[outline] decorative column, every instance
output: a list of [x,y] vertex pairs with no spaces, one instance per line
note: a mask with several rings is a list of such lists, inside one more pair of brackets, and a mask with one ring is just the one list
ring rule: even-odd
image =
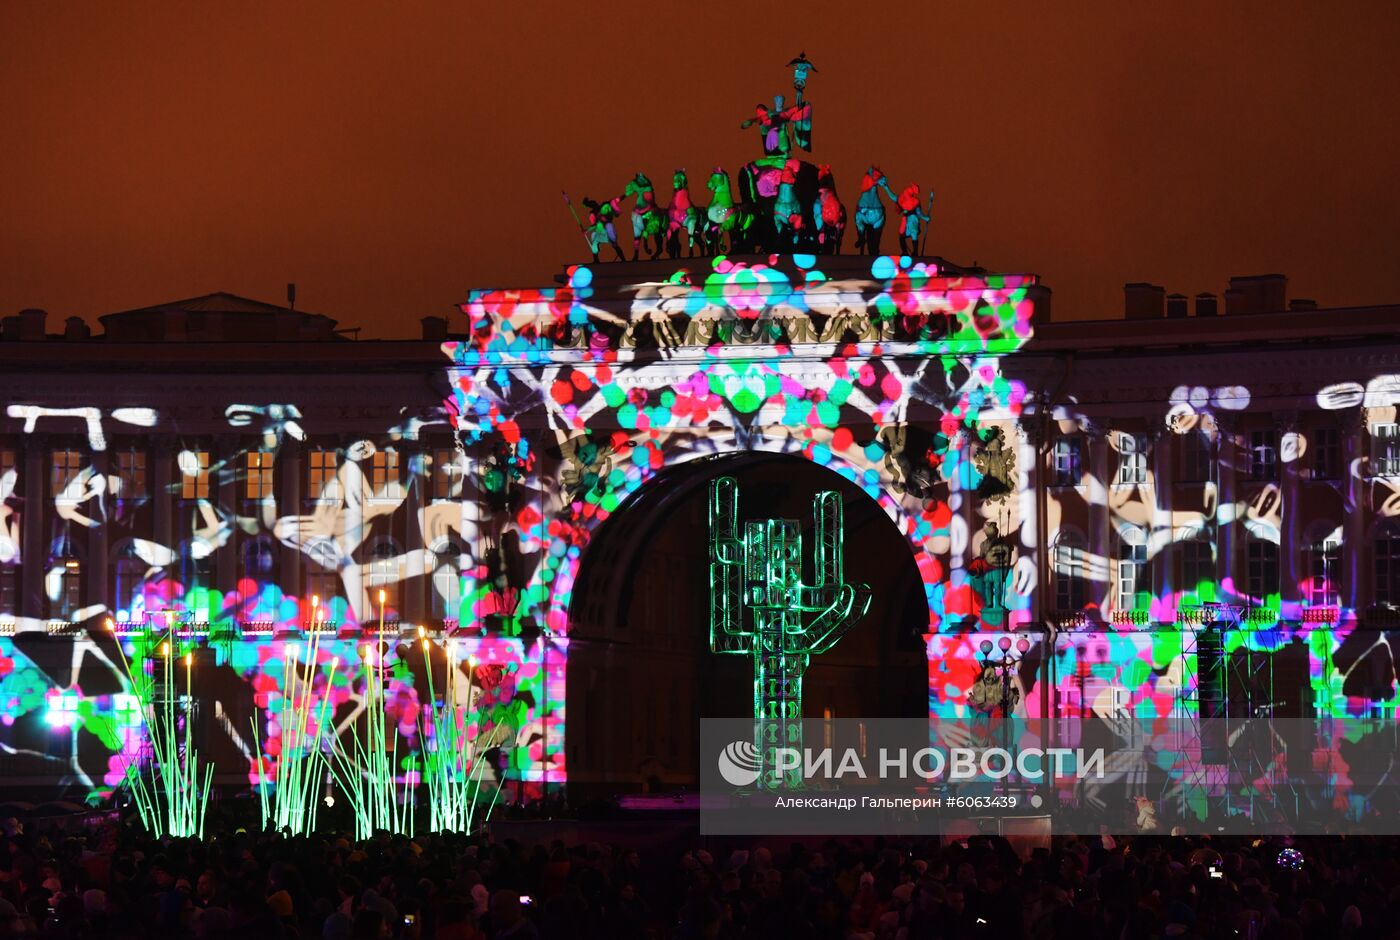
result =
[[1279,455],[1281,514],[1279,557],[1280,565],[1280,604],[1303,601],[1299,587],[1302,575],[1300,558],[1303,550],[1302,514],[1299,502],[1300,483],[1299,424],[1298,413],[1289,411],[1277,414],[1277,430],[1280,442]]
[[1110,515],[1107,503],[1109,491],[1114,484],[1115,477],[1110,476],[1109,445],[1105,431],[1100,427],[1085,428],[1084,436],[1086,459],[1090,469],[1090,480],[1087,490],[1087,537],[1091,557],[1104,560],[1108,578],[1107,584],[1102,585],[1099,597],[1087,599],[1097,601],[1102,611],[1110,610],[1115,602],[1117,558],[1111,533]]
[[[276,499],[279,515],[296,516],[304,513],[302,489],[305,478],[303,467],[304,444],[288,435],[283,440],[278,450],[274,474]],[[298,549],[287,545],[278,540],[275,545],[278,553],[278,586],[284,596],[293,597],[302,595],[305,591],[302,568],[304,554]],[[307,611],[308,616],[314,616],[313,612]]]
[[51,528],[52,502],[49,493],[46,455],[49,442],[44,434],[26,434],[21,438],[19,459],[20,471],[17,487],[24,499],[24,510],[21,520],[21,593],[18,606],[19,619],[25,616],[42,619],[48,615],[47,600],[44,593],[44,574],[48,554],[43,534]]

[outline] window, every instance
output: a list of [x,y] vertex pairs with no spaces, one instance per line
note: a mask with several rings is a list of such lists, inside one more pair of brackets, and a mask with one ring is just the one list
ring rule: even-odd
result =
[[214,564],[212,556],[207,555],[198,559],[187,553],[182,556],[180,568],[180,578],[186,588],[207,588],[214,586]]
[[246,471],[246,498],[250,500],[272,499],[273,495],[273,453],[266,451],[256,450],[245,453]]
[[313,569],[307,573],[307,619],[318,619],[317,612],[311,608],[311,601],[314,597],[320,605],[319,619],[331,619],[330,601],[339,595],[341,584],[338,572]]
[[276,564],[276,551],[272,540],[264,536],[250,540],[243,546],[240,579],[248,581],[259,587],[263,585],[275,582],[274,572]]
[[1279,547],[1276,543],[1264,539],[1249,538],[1247,548],[1247,591],[1254,606],[1273,606],[1277,600],[1280,582]]
[[115,454],[115,467],[121,486],[118,498],[125,500],[139,500],[149,497],[149,484],[147,468],[147,455],[145,451],[133,447],[119,450]]
[[1201,600],[1214,599],[1215,566],[1214,545],[1204,537],[1204,532],[1180,543],[1182,590],[1187,592],[1196,593]]
[[372,457],[371,468],[371,477],[372,497],[395,497],[399,495],[400,482],[399,471],[400,473],[399,454],[395,449],[387,448],[380,450],[376,450]]
[[440,447],[434,451],[432,484],[431,491],[433,499],[453,499],[456,482],[461,478],[461,469],[456,460],[456,450]]
[[1212,479],[1213,464],[1211,443],[1209,437],[1199,430],[1192,430],[1180,436],[1181,456],[1181,479],[1185,482],[1205,482]]
[[1373,474],[1380,476],[1400,476],[1400,424],[1378,424],[1371,427],[1372,445],[1372,457],[1371,464]]
[[209,472],[210,456],[208,451],[200,451],[182,450],[176,459],[181,476],[181,498],[186,500],[205,499],[209,498]]
[[432,617],[439,621],[458,618],[460,611],[460,574],[464,552],[459,544],[451,541],[440,545],[432,552]]
[[1337,581],[1340,561],[1341,533],[1339,528],[1331,532],[1310,540],[1307,550],[1306,568],[1307,582],[1305,598],[1309,605],[1315,607],[1327,607],[1336,605],[1338,601]]
[[52,453],[51,476],[52,495],[57,496],[62,495],[73,479],[77,477],[82,468],[82,454],[75,450],[57,450]]
[[1054,559],[1054,572],[1057,609],[1063,611],[1077,611],[1085,606],[1086,567],[1084,537],[1076,532],[1062,532],[1056,543]]
[[0,448],[0,479],[12,471],[18,472],[17,459],[17,453],[13,449],[7,448]]
[[64,536],[56,540],[51,553],[48,573],[46,577],[46,592],[48,596],[51,618],[68,620],[83,607],[83,565],[72,540]]
[[1338,429],[1329,427],[1316,428],[1312,435],[1312,445],[1313,458],[1311,475],[1313,479],[1339,479],[1341,466],[1340,437]]
[[119,621],[126,621],[139,618],[136,602],[142,595],[141,587],[149,566],[137,556],[133,545],[129,542],[117,554],[114,566],[114,592],[113,603],[114,611]]
[[1117,482],[1121,484],[1139,484],[1147,482],[1147,444],[1145,435],[1119,434],[1118,439],[1121,460],[1119,469]]
[[18,593],[19,571],[18,566],[10,564],[0,565],[0,617],[11,616],[18,614]]
[[1082,463],[1082,446],[1081,439],[1077,437],[1068,437],[1055,439],[1052,454],[1052,480],[1054,486],[1078,486],[1082,479],[1081,467]]
[[1273,480],[1277,478],[1278,436],[1275,430],[1258,430],[1250,432],[1249,472],[1252,480]]
[[[398,587],[402,579],[400,567],[399,551],[392,541],[382,540],[374,546],[369,578],[370,602],[373,612],[369,619],[390,621],[398,619]],[[380,601],[381,591],[385,600]]]
[[1132,610],[1136,608],[1138,591],[1144,588],[1143,578],[1147,557],[1147,548],[1145,536],[1140,529],[1131,528],[1120,534],[1118,573],[1116,596],[1116,607],[1120,610]]
[[308,452],[308,497],[313,500],[332,502],[340,498],[338,476],[337,478],[338,456],[337,451],[328,449],[315,449]]
[[1389,530],[1376,538],[1374,547],[1375,573],[1375,603],[1383,605],[1400,606],[1400,530]]

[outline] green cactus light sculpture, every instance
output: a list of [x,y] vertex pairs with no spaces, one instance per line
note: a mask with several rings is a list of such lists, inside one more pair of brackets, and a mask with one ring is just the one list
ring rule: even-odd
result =
[[780,748],[802,749],[802,679],[811,655],[827,652],[869,610],[870,588],[843,583],[843,505],[836,491],[821,491],[812,501],[816,525],[815,584],[801,584],[802,540],[798,521],[787,519],[750,520],[739,533],[738,484],[732,477],[720,477],[711,483],[709,510],[710,539],[711,647],[715,653],[753,655],[755,742],[760,758],[759,788],[782,789],[801,785],[799,771],[780,772],[774,754]]

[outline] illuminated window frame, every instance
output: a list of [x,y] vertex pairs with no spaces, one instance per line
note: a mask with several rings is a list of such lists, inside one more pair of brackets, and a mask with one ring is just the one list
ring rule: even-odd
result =
[[335,502],[341,498],[338,473],[339,467],[339,452],[332,448],[314,448],[307,451],[307,479],[308,483],[307,496],[310,501],[321,502]]
[[133,445],[120,448],[114,452],[116,473],[121,482],[121,488],[117,495],[118,500],[141,500],[150,497],[149,458],[147,451]]
[[1078,486],[1082,481],[1083,449],[1083,439],[1077,435],[1057,438],[1054,442],[1051,457],[1051,485],[1062,487]]
[[457,451],[452,448],[438,448],[433,451],[431,499],[448,500],[455,498],[457,483],[461,476],[461,469],[457,461]]
[[206,450],[199,450],[187,449],[194,457],[198,467],[197,472],[191,476],[179,468],[177,455],[177,468],[181,481],[181,499],[185,500],[208,499],[210,490],[210,452]]
[[1249,474],[1251,479],[1257,481],[1272,481],[1278,479],[1278,432],[1272,429],[1262,429],[1249,432]]
[[1138,595],[1144,588],[1142,584],[1147,562],[1147,542],[1145,533],[1139,528],[1132,527],[1119,533],[1118,546],[1117,575],[1115,587],[1115,605],[1117,610],[1132,610],[1136,609]]
[[1334,607],[1339,601],[1338,575],[1341,568],[1341,535],[1339,527],[1310,539],[1306,550],[1305,569],[1309,579],[1305,599],[1311,607]]
[[400,453],[394,448],[377,449],[370,458],[370,499],[394,500],[402,497],[402,466]]
[[1131,433],[1118,433],[1120,463],[1116,479],[1117,483],[1130,485],[1145,484],[1148,478],[1147,452],[1148,448],[1146,435]]
[[1056,609],[1062,611],[1077,611],[1083,609],[1087,601],[1086,591],[1087,575],[1087,545],[1084,536],[1076,530],[1064,529],[1055,542],[1053,571],[1056,595]]
[[1370,429],[1371,439],[1371,468],[1373,476],[1392,477],[1400,476],[1400,424],[1389,423],[1372,425]]
[[268,500],[274,498],[274,455],[271,451],[251,450],[245,453],[245,498],[252,501]]
[[82,471],[85,458],[79,450],[66,448],[52,451],[50,459],[50,476],[51,492],[54,497],[62,496],[69,485]]

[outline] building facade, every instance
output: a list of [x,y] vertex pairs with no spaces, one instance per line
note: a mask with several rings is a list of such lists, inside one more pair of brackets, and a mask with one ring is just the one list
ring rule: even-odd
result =
[[[783,459],[803,462],[789,489],[836,488],[869,532],[857,546],[880,608],[811,673],[808,713],[877,717],[916,707],[948,721],[970,721],[969,697],[985,667],[984,641],[1022,632],[1033,642],[1014,672],[1017,740],[1084,740],[1105,728],[1138,757],[1111,785],[1116,800],[1142,797],[1193,812],[1232,789],[1215,781],[1215,737],[1258,715],[1387,714],[1396,687],[1387,634],[1400,585],[1400,539],[1392,528],[1400,482],[1398,308],[1287,309],[1280,278],[1238,279],[1219,310],[1130,284],[1125,321],[1055,323],[1037,278],[963,269],[937,259],[790,256],[569,268],[553,289],[472,292],[450,324],[426,319],[423,342],[346,342],[327,320],[222,295],[105,317],[102,337],[47,337],[37,313],[7,320],[0,345],[0,488],[0,661],[8,779],[98,791],[116,785],[143,745],[113,645],[167,634],[199,658],[189,685],[223,782],[257,781],[269,763],[252,742],[310,633],[324,634],[321,656],[363,661],[368,638],[395,664],[390,701],[409,748],[431,670],[466,669],[481,727],[509,730],[492,772],[520,797],[568,784],[580,793],[695,783],[695,717],[743,712],[745,672],[714,673],[708,647],[707,548],[692,497],[716,476]],[[354,721],[364,681],[351,674],[324,685],[337,722]],[[910,676],[917,694],[858,686],[860,675]],[[1248,769],[1274,782],[1301,777],[1295,758]],[[783,476],[752,480],[782,500]]]

